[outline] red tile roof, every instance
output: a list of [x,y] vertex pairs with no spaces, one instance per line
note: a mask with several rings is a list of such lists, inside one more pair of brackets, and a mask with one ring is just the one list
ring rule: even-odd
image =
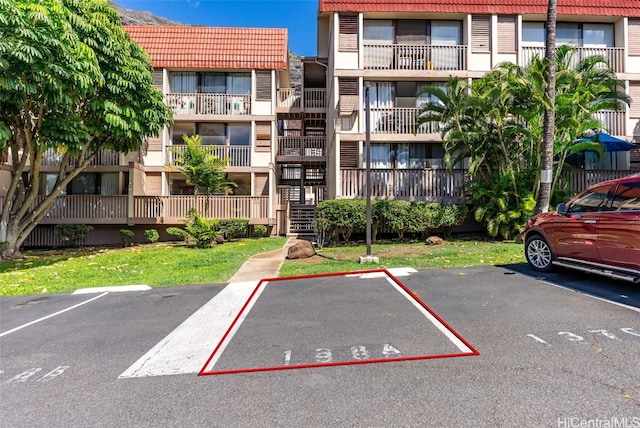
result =
[[[503,14],[541,14],[546,15],[548,0],[395,0],[319,0],[319,12],[424,12],[447,13],[469,13],[486,14],[490,13]],[[587,15],[610,16],[640,17],[640,0],[557,0],[557,15]]]
[[198,69],[202,68],[217,69],[288,69],[288,60],[287,29],[251,28],[229,28],[194,26],[123,26],[133,40],[143,47],[150,57],[155,68],[175,68]]

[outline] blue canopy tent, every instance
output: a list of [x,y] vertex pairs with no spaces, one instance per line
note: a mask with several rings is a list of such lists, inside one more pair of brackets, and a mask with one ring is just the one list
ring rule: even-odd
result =
[[632,143],[610,135],[608,133],[601,131],[595,132],[593,138],[588,138],[589,140],[599,142],[603,145],[606,151],[612,152],[625,151],[629,151],[637,147],[636,145]]
[[625,140],[613,136],[601,130],[595,130],[575,141],[578,142],[597,142],[601,144],[605,153],[601,160],[595,156],[595,153],[588,151],[583,152],[581,156],[582,168],[587,167],[588,169],[593,168],[618,169],[618,159],[617,152],[622,152],[629,151],[638,147],[637,145]]

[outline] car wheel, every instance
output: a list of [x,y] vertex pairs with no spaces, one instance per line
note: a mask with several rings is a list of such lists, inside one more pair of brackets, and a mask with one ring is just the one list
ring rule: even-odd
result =
[[553,254],[547,241],[541,235],[535,235],[527,238],[525,245],[525,256],[529,265],[534,269],[538,271],[549,272],[552,268]]

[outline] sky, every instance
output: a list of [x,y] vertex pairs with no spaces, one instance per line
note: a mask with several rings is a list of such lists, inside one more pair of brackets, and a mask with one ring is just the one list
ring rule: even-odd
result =
[[279,28],[288,28],[289,50],[298,55],[307,56],[316,56],[316,39],[318,0],[115,0],[114,2],[127,9],[146,11],[185,24],[202,25],[220,27]]

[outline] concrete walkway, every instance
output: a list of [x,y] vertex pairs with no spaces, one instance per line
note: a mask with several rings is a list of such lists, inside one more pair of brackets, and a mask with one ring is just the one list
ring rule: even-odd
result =
[[283,248],[270,252],[258,254],[248,259],[233,276],[229,279],[228,283],[252,281],[258,281],[267,278],[273,278],[277,277],[280,269],[284,262],[288,253],[288,248],[298,242],[304,241],[302,239],[289,237]]

